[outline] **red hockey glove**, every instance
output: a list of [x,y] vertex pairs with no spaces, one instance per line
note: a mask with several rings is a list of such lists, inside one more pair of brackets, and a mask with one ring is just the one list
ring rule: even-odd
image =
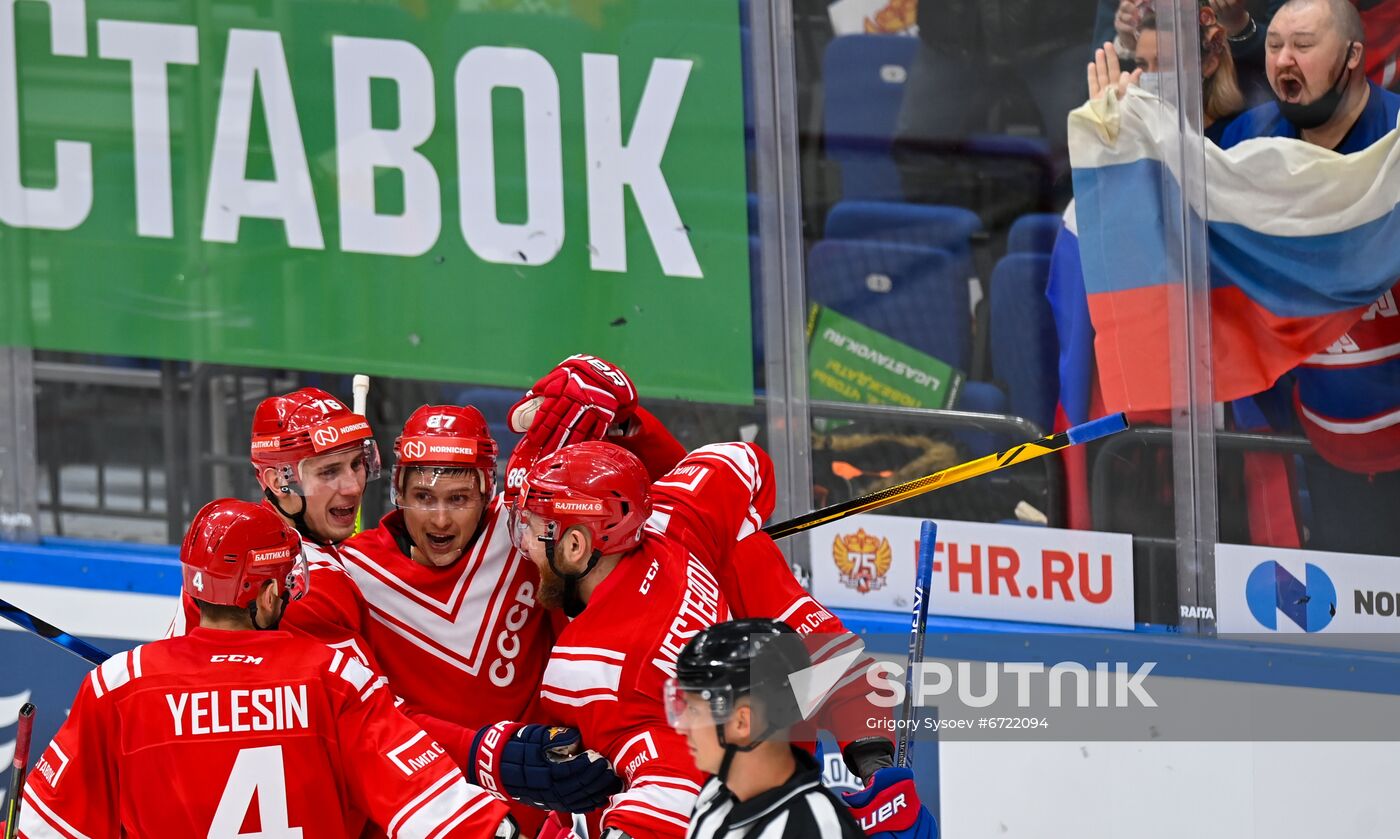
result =
[[876,770],[865,789],[841,796],[867,836],[885,839],[938,839],[938,828],[931,814],[921,803],[913,781],[912,771],[904,767],[891,767]]
[[507,466],[505,491],[508,499],[514,496],[524,475],[535,460],[571,443],[603,439],[612,427],[626,424],[638,404],[635,386],[622,370],[603,360],[587,355],[576,355],[567,358],[536,383],[510,410],[509,419],[512,429],[525,435],[515,449]]

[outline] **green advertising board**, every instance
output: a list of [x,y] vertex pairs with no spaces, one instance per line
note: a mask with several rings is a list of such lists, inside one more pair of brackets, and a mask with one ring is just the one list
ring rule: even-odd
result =
[[831,309],[814,304],[809,307],[807,328],[810,372],[809,395],[813,399],[940,409],[951,407],[963,379],[963,374],[936,358],[867,327]]
[[522,386],[567,355],[583,351],[619,362],[652,395],[738,403],[752,399],[744,128],[738,4],[714,0],[680,3],[588,0],[478,3],[194,0],[181,4],[115,0],[3,3],[0,55],[0,345]]

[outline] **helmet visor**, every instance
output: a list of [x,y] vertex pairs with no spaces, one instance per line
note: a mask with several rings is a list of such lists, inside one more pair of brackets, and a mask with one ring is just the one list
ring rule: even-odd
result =
[[299,550],[295,555],[291,567],[288,572],[285,581],[285,589],[290,601],[300,600],[309,592],[311,584],[307,562],[304,553]]
[[431,512],[442,510],[459,513],[485,504],[487,481],[482,470],[468,467],[420,466],[401,466],[399,480],[404,487],[394,486],[391,492],[392,503],[399,508]]
[[679,679],[673,677],[666,680],[663,689],[663,700],[669,725],[678,732],[724,724],[732,717],[736,698],[732,687],[725,685],[698,685],[691,683],[682,684]]
[[304,497],[311,497],[323,494],[356,494],[363,492],[366,482],[379,478],[381,469],[378,447],[373,439],[366,439],[353,446],[339,450],[306,458],[297,463],[295,471],[285,469],[284,477],[292,478],[286,483],[292,491]]
[[509,532],[512,544],[516,549],[528,554],[531,542],[550,540],[556,538],[557,524],[517,505],[512,505],[508,517]]

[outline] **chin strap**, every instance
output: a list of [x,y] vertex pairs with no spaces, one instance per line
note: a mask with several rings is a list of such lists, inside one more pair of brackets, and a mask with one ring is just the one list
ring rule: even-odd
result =
[[717,724],[715,728],[718,742],[725,748],[725,754],[716,776],[722,784],[726,783],[729,770],[736,755],[741,752],[750,752],[768,739],[778,729],[771,725],[763,732],[745,745],[738,745],[730,743],[726,740],[723,724]]
[[546,556],[551,570],[564,581],[563,610],[570,619],[577,617],[584,610],[585,604],[577,592],[578,582],[593,570],[603,555],[596,548],[582,571],[577,573],[566,573],[560,570],[555,561],[555,539],[540,539],[545,545]]
[[305,518],[306,505],[303,498],[302,510],[294,514],[285,510],[280,503],[281,497],[268,488],[264,488],[264,495],[278,512],[292,522],[294,527],[303,538],[317,544],[328,544],[318,536],[311,532]]

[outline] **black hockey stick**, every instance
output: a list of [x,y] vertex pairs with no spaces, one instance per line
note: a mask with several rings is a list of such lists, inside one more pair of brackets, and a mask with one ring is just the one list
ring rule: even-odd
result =
[[12,766],[12,773],[9,784],[4,833],[4,839],[13,839],[17,836],[19,815],[21,805],[20,800],[23,792],[30,754],[30,745],[34,721],[35,705],[26,702],[19,711],[15,749]]
[[52,625],[28,612],[4,600],[0,600],[0,616],[16,624],[26,630],[54,643],[70,653],[96,665],[100,665],[108,659],[110,655],[85,641]]
[[820,509],[765,527],[764,532],[774,539],[784,538],[855,514],[872,511],[967,479],[983,475],[1077,445],[1118,433],[1128,428],[1126,415],[1117,413],[1077,425],[1062,432],[1029,442],[856,498]]

